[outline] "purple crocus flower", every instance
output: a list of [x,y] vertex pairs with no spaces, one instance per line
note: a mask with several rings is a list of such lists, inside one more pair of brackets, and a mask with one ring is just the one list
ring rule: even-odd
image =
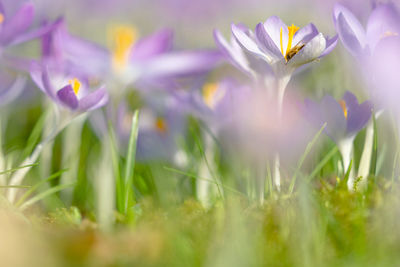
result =
[[337,143],[344,139],[354,139],[357,133],[365,127],[371,116],[372,106],[370,102],[366,101],[359,105],[357,98],[352,93],[347,91],[341,100],[337,101],[331,96],[326,95],[319,104],[316,103],[308,99],[305,100],[305,109],[307,117],[318,127],[322,127],[323,123],[327,123],[327,127],[323,131]]
[[[329,38],[323,36],[312,23],[300,29],[294,25],[288,26],[278,17],[272,16],[263,23],[259,23],[256,27],[254,32],[243,25],[232,24],[231,28],[234,39],[230,44],[224,40],[219,32],[215,31],[214,35],[217,44],[226,56],[237,66],[248,73],[253,71],[259,74],[261,69],[264,70],[260,75],[265,75],[265,70],[269,70],[275,77],[278,81],[279,88],[285,88],[292,74],[298,67],[316,60],[330,53],[337,43],[337,36]],[[235,43],[239,44],[241,48]]]
[[51,69],[47,65],[33,64],[31,72],[31,78],[42,91],[55,103],[59,106],[71,111],[73,113],[81,113],[99,108],[105,105],[108,100],[108,95],[105,88],[101,86],[99,88],[92,91],[89,84],[88,80],[83,76],[58,72]]
[[[344,170],[347,171],[350,164],[353,152],[353,142],[356,136],[367,124],[371,117],[372,111],[372,104],[368,101],[359,104],[357,98],[351,93],[347,91],[341,100],[337,101],[332,97],[328,95],[324,97],[320,103],[318,104],[308,99],[305,100],[305,113],[307,118],[317,127],[321,128],[324,123],[327,123],[324,131],[337,145],[342,156]],[[354,179],[353,168],[348,181],[348,185],[350,189],[353,189]]]
[[400,32],[400,16],[393,4],[389,3],[385,4],[377,4],[375,8],[370,15],[366,28],[366,30],[355,16],[354,14],[341,4],[336,4],[334,8],[333,17],[335,27],[343,44],[352,55],[362,58],[373,54],[378,43],[383,39],[394,36],[398,36]]

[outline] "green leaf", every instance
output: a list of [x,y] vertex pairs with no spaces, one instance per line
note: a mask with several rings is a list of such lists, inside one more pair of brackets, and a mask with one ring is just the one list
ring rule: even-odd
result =
[[311,173],[308,177],[307,180],[309,182],[314,178],[331,159],[338,151],[338,147],[337,146],[333,146],[332,148],[324,157],[318,164]]

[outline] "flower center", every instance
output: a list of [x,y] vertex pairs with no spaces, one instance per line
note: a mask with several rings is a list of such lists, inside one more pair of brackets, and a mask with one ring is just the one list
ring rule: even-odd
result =
[[158,132],[162,134],[166,133],[168,129],[168,128],[167,124],[163,118],[159,117],[158,117],[155,122],[155,127]]
[[0,15],[0,24],[2,24],[4,22],[5,18],[3,14],[1,12]]
[[346,104],[347,103],[343,100],[339,100],[339,103],[342,108],[344,115],[344,116],[347,120],[348,114],[348,110]]
[[286,62],[288,61],[304,47],[304,45],[295,45],[292,49],[292,44],[295,33],[299,30],[299,27],[298,27],[293,24],[292,25],[288,27],[288,43],[286,48],[286,52],[284,52],[283,41],[283,30],[281,27],[280,32],[280,46],[282,55],[285,57]]
[[75,94],[77,95],[80,89],[81,85],[80,81],[76,78],[73,78],[75,79],[69,80],[69,83],[72,87]]
[[135,42],[137,38],[137,31],[135,28],[128,26],[117,26],[111,30],[111,36],[113,44],[113,64],[116,69],[120,69],[126,66],[128,62],[129,53],[131,48]]
[[213,108],[213,107],[215,103],[215,96],[217,92],[218,88],[218,85],[215,83],[208,83],[210,84],[206,84],[203,88],[202,93],[205,104],[211,108]]
[[398,36],[399,34],[395,32],[387,31],[383,33],[380,39],[382,39],[388,37]]

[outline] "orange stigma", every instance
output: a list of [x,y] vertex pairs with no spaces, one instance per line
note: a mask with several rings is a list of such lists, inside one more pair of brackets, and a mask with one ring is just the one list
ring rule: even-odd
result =
[[348,115],[348,111],[347,109],[346,102],[343,100],[339,100],[339,103],[342,108],[344,115],[344,116],[347,120]]
[[110,32],[111,39],[113,43],[113,64],[116,69],[120,69],[126,66],[128,62],[129,52],[136,40],[138,34],[136,28],[129,26],[124,26],[123,25],[112,28]]
[[155,126],[158,132],[163,134],[167,132],[168,129],[167,124],[163,118],[159,117],[158,117],[155,122]]

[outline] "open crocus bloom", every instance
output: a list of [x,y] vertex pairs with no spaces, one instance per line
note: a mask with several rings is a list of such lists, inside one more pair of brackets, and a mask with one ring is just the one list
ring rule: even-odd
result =
[[373,53],[378,43],[383,39],[394,36],[398,36],[400,32],[400,16],[393,4],[378,4],[369,17],[366,30],[364,28],[352,12],[340,4],[336,4],[334,8],[333,16],[335,27],[343,44],[349,52],[356,56],[367,56]]
[[32,66],[31,75],[32,79],[41,90],[53,101],[59,106],[71,111],[79,113],[85,112],[99,108],[105,105],[108,100],[108,95],[105,88],[101,87],[95,90],[91,91],[88,83],[85,78],[76,78],[78,75],[62,74],[64,73],[53,72],[46,67],[42,67],[36,64]]
[[136,29],[130,26],[119,26],[112,29],[113,48],[111,55],[112,68],[114,75],[120,79],[123,83],[131,83],[139,80],[148,82],[160,79],[203,73],[211,70],[220,59],[220,52],[211,50],[197,51],[173,51],[173,35],[172,31],[165,29],[161,30],[141,39],[138,39],[138,33]]
[[341,100],[337,101],[331,96],[328,95],[324,97],[320,103],[318,104],[308,99],[305,100],[305,113],[308,119],[317,127],[322,127],[323,123],[327,123],[325,130],[324,128],[325,133],[337,143],[344,139],[351,139],[353,140],[357,133],[365,127],[371,117],[372,110],[372,106],[370,102],[366,101],[359,105],[357,98],[351,93],[347,91]]
[[[301,29],[294,25],[288,26],[278,17],[272,16],[264,23],[259,23],[256,27],[255,32],[253,32],[242,25],[238,25],[232,24],[231,29],[233,35],[249,57],[253,57],[268,64],[276,78],[286,80],[284,86],[289,80],[291,75],[295,69],[303,65],[311,62],[326,55],[332,51],[338,41],[336,36],[330,39],[322,35],[312,23]],[[238,49],[228,45],[217,32],[216,39],[218,46],[223,48],[225,52],[231,55],[230,58],[235,61],[237,65],[246,66],[242,60],[237,60],[244,58],[237,52]],[[257,65],[261,64],[257,61]]]

